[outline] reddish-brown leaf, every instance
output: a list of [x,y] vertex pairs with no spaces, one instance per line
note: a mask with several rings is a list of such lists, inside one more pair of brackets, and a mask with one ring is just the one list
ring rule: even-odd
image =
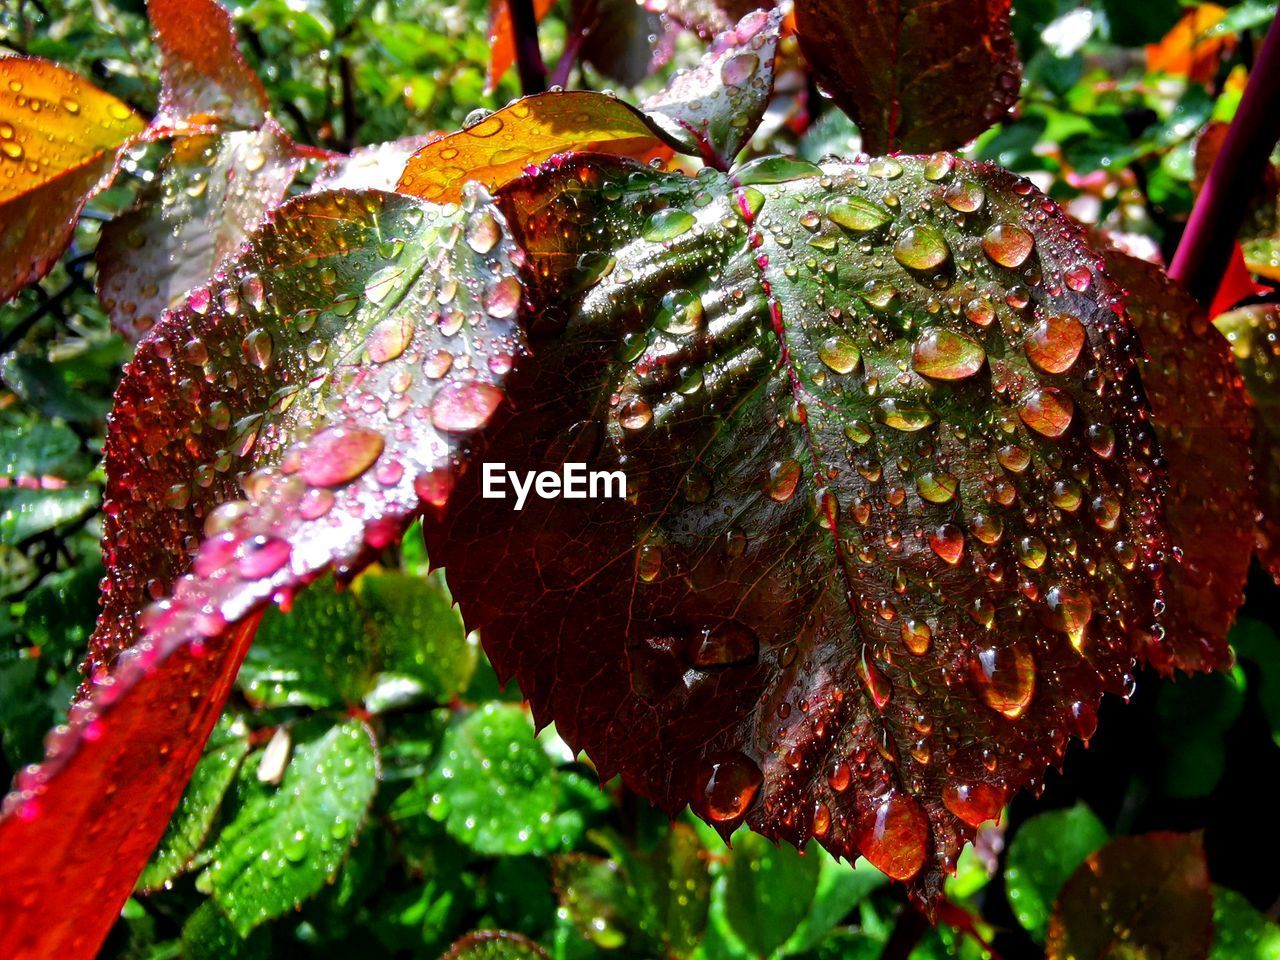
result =
[[144,122],[128,106],[74,74],[46,61],[23,57],[4,57],[0,59],[0,303],[13,297],[23,286],[48,272],[71,240],[79,214],[85,203],[113,177],[121,148],[144,129]]
[[[239,626],[271,599],[286,604],[292,592],[330,568],[348,576],[399,535],[423,504],[443,505],[480,429],[501,401],[504,381],[523,345],[515,320],[522,294],[504,221],[486,196],[473,190],[449,211],[397,193],[320,193],[281,206],[236,259],[163,319],[140,344],[118,391],[106,448],[105,605],[91,644],[89,679],[49,762],[26,774],[6,803],[0,843],[0,891],[22,909],[5,913],[7,942],[22,946],[17,956],[39,958],[94,949],[120,908],[197,759],[208,725],[171,723],[166,704],[179,700],[203,724],[216,716],[248,635]],[[15,850],[38,850],[53,830],[70,840],[44,856],[38,872]],[[110,813],[71,798],[105,789],[114,799]],[[73,914],[58,907],[67,889],[94,891]],[[103,775],[94,744],[111,743],[112,776]]]
[[1280,309],[1273,305],[1257,305],[1237,309],[1220,315],[1213,321],[1229,342],[1254,407],[1257,422],[1254,443],[1254,469],[1257,482],[1259,507],[1256,553],[1276,581],[1280,583]]
[[268,119],[261,129],[185,137],[175,141],[160,170],[159,181],[143,192],[134,209],[112,221],[103,231],[97,253],[99,295],[117,331],[134,343],[158,321],[164,310],[179,302],[189,291],[206,282],[225,258],[237,252],[247,236],[282,199],[304,162],[302,154],[276,122]]
[[[490,0],[489,9],[489,32],[490,58],[486,83],[486,92],[492,93],[516,60],[514,29],[507,0]],[[540,22],[555,4],[555,0],[533,0],[535,19]]]
[[874,154],[898,150],[913,152],[958,148],[1000,120],[1017,101],[1021,70],[1009,25],[1010,0],[796,0],[796,26],[800,44],[818,80],[860,127],[864,149]]
[[642,113],[615,97],[586,91],[552,92],[523,98],[471,125],[435,141],[418,151],[409,161],[396,189],[439,204],[459,199],[464,183],[474,180],[493,190],[519,175],[527,167],[538,164],[556,154],[567,151],[603,153],[645,159],[671,154],[660,138],[665,133]]
[[1138,349],[1116,289],[1073,225],[1027,182],[996,169],[939,156],[822,165],[771,157],[726,175],[677,176],[598,158],[566,158],[505,188],[501,200],[530,259],[532,360],[516,374],[512,407],[497,420],[489,438],[510,471],[559,470],[564,462],[628,474],[628,498],[514,502],[481,497],[481,477],[466,477],[428,544],[501,676],[516,676],[536,715],[599,765],[669,811],[688,804],[725,832],[742,823],[800,844],[813,835],[837,855],[862,854],[928,901],[974,829],[1061,758],[1071,735],[1090,735],[1102,691],[1124,691],[1133,659],[1155,641],[1156,572],[1164,547],[1155,445],[1136,372]]
[[261,81],[244,60],[238,48],[235,28],[227,11],[214,0],[148,0],[148,12],[161,55],[163,82],[157,123],[180,125],[220,122],[248,128],[256,127],[263,121],[267,107],[267,97]]
[[1166,675],[1177,669],[1190,672],[1223,669],[1232,661],[1225,635],[1241,604],[1252,550],[1257,506],[1252,474],[1253,418],[1227,341],[1210,322],[1205,309],[1155,265],[1114,250],[1106,250],[1107,272],[1125,288],[1127,308],[1148,356],[1140,368],[1169,480],[1166,510],[1171,540],[1181,556],[1169,564],[1165,614],[1161,622],[1166,638],[1146,651],[1148,662]]
[[1117,838],[1085,861],[1065,884],[1058,897],[1048,929],[1047,960],[1125,960],[1150,957],[1165,960],[1205,960],[1213,943],[1213,897],[1200,834],[1159,833]]

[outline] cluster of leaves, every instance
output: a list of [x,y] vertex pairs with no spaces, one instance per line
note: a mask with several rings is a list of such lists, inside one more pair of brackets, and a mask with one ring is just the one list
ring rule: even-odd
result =
[[[56,346],[7,356],[4,383],[42,419],[22,424],[4,458],[5,592],[25,591],[4,622],[22,653],[2,665],[5,686],[41,694],[5,702],[4,748],[16,768],[62,697],[86,628],[69,610],[99,576],[81,557],[102,523],[103,599],[76,702],[4,803],[0,946],[15,956],[96,950],[140,869],[148,906],[131,900],[116,936],[129,953],[244,952],[377,940],[387,951],[439,949],[471,926],[522,929],[463,938],[450,956],[787,956],[910,951],[883,880],[898,879],[944,928],[917,949],[981,956],[994,931],[979,917],[1006,803],[1094,731],[1102,693],[1132,693],[1135,661],[1163,674],[1223,669],[1252,551],[1275,572],[1274,308],[1264,301],[1219,316],[1133,252],[1185,214],[1223,136],[1206,121],[1231,117],[1243,83],[1229,61],[1268,10],[1194,11],[1146,54],[1151,73],[1135,84],[1099,83],[1095,52],[1127,30],[1120,7],[1065,11],[1032,37],[1001,3],[761,5],[575,4],[553,79],[566,80],[578,59],[638,88],[638,105],[583,89],[532,96],[459,123],[490,47],[492,84],[518,56],[526,82],[542,68],[512,22],[550,5],[494,4],[491,42],[454,54],[449,17],[423,25],[379,3],[306,10],[255,3],[233,20],[216,4],[150,0],[150,32],[125,11],[107,56],[133,59],[107,92],[38,55],[0,59],[0,219],[6,350],[59,323]],[[1137,950],[1273,950],[1272,929],[1229,892],[1213,894],[1198,840],[1163,834],[1114,840],[1078,810],[1079,846],[1051,862],[1030,821],[1017,833],[1004,883],[1018,920],[1054,957],[1106,955],[1117,939]],[[575,460],[630,475],[625,502],[540,501],[518,515],[480,494],[480,458],[531,471]],[[1266,276],[1275,197],[1268,182],[1253,205],[1241,270]],[[477,628],[499,678],[517,680],[544,735],[489,680],[466,631]],[[466,618],[414,547],[388,555],[416,519]],[[628,791],[673,814],[690,804],[702,820],[661,830]],[[84,910],[36,922],[69,882],[83,887]],[[127,343],[133,344],[100,451],[95,430]],[[1192,738],[1205,756],[1233,721],[1229,708]],[[805,857],[744,831],[729,854],[716,842],[743,826],[809,850]],[[23,51],[56,55],[65,38],[29,38],[19,9]],[[689,68],[661,83],[645,77],[685,49]],[[844,110],[821,120],[809,73]],[[1018,107],[1020,45],[1036,92]],[[612,791],[595,793],[577,750]],[[89,269],[100,303],[82,307]]]

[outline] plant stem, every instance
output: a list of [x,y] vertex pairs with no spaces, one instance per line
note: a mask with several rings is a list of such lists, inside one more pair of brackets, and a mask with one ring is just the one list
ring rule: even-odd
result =
[[1266,168],[1271,151],[1280,137],[1280,29],[1273,23],[1258,54],[1239,107],[1198,198],[1168,272],[1202,304],[1210,305],[1229,263],[1237,233],[1243,223],[1250,200]]
[[573,66],[577,60],[587,33],[596,23],[596,0],[588,0],[582,6],[571,27],[560,58],[552,71],[549,81],[550,86],[566,86]]
[[506,0],[512,21],[518,74],[524,96],[546,91],[546,70],[538,43],[537,23],[532,0]]

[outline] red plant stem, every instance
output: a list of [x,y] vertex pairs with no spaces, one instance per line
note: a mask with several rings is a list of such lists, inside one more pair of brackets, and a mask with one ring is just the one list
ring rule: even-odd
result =
[[518,74],[523,94],[528,95],[546,92],[546,70],[538,42],[537,21],[532,0],[506,0],[512,21]]
[[1249,78],[1238,110],[1194,206],[1168,273],[1203,304],[1209,306],[1222,280],[1250,200],[1265,171],[1272,150],[1280,136],[1280,30],[1272,23]]
[[579,11],[571,27],[560,58],[551,73],[549,81],[551,86],[566,86],[573,66],[577,60],[589,29],[593,27],[596,21],[596,0],[586,0]]

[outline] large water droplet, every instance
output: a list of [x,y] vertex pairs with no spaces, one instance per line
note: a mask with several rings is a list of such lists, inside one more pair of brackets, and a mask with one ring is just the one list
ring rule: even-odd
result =
[[839,374],[848,374],[857,369],[861,361],[861,354],[859,348],[848,338],[842,335],[834,335],[825,339],[818,349],[818,356],[823,363],[833,371]]
[[1092,601],[1087,592],[1076,587],[1065,585],[1055,585],[1049,589],[1045,597],[1045,605],[1049,624],[1067,635],[1073,646],[1078,650],[1083,650],[1086,628],[1092,617]]
[[913,345],[913,368],[922,375],[941,380],[958,380],[973,376],[982,368],[986,359],[985,349],[974,340],[943,328],[931,328],[921,335]]
[[702,324],[704,312],[702,300],[698,294],[692,291],[683,289],[675,289],[667,292],[663,297],[660,310],[655,320],[656,325],[663,331],[674,334],[683,335],[695,332]]
[[372,430],[358,427],[330,427],[315,435],[308,443],[302,454],[300,473],[303,480],[315,487],[336,487],[360,477],[381,455],[385,442],[382,435]]
[[881,226],[892,219],[892,214],[887,210],[864,198],[855,196],[834,199],[828,203],[826,210],[828,217],[839,226],[858,232],[868,232]]
[[767,491],[770,498],[778,502],[787,502],[794,494],[799,482],[801,471],[800,465],[795,459],[789,459],[773,465],[770,470],[767,487]]
[[893,879],[908,880],[915,876],[924,864],[928,839],[928,821],[918,802],[908,795],[892,788],[886,795],[878,800],[859,824],[857,843],[861,853],[877,868]]
[[1011,223],[1003,222],[992,225],[985,233],[982,239],[982,246],[987,255],[996,263],[1009,268],[1016,268],[1025,262],[1033,249],[1034,241],[1030,233],[1022,227]]
[[754,630],[735,620],[726,620],[700,632],[696,635],[692,659],[693,665],[706,668],[744,663],[755,659],[758,652],[758,638]]
[[1033,390],[1023,399],[1018,408],[1019,416],[1027,426],[1044,436],[1054,438],[1061,436],[1069,429],[1074,411],[1074,405],[1070,396],[1057,388],[1044,387]]
[[1051,314],[1042,318],[1027,334],[1024,345],[1025,352],[1032,363],[1045,372],[1053,374],[1063,373],[1070,369],[1080,354],[1086,339],[1085,328],[1078,319],[1069,315]]
[[465,383],[449,383],[442,387],[432,399],[430,409],[431,420],[437,429],[453,433],[465,433],[474,431],[486,424],[501,402],[503,394],[499,388],[486,382],[472,381]]
[[654,243],[672,240],[689,231],[696,223],[695,217],[686,211],[676,208],[670,208],[658,211],[649,217],[642,230],[643,238]]
[[1032,699],[1035,683],[1035,665],[1033,657],[1019,642],[1010,640],[978,650],[971,663],[973,676],[983,701],[994,710],[1011,719],[1020,717]]
[[711,821],[722,822],[734,820],[745,814],[755,798],[762,780],[762,775],[758,766],[741,752],[734,752],[713,757],[703,780],[702,791],[702,805],[707,816]]
[[894,245],[894,255],[898,262],[909,269],[923,271],[937,269],[947,262],[950,256],[950,251],[945,239],[939,231],[927,224],[909,228],[900,235]]
[[997,785],[979,782],[973,784],[961,783],[949,784],[943,791],[943,802],[949,811],[966,823],[976,828],[985,822],[998,818],[1003,808],[1006,798],[1006,791]]
[[388,317],[375,326],[369,336],[366,346],[370,359],[377,363],[385,363],[402,355],[412,339],[415,327],[413,318],[407,314],[402,316],[394,316]]

